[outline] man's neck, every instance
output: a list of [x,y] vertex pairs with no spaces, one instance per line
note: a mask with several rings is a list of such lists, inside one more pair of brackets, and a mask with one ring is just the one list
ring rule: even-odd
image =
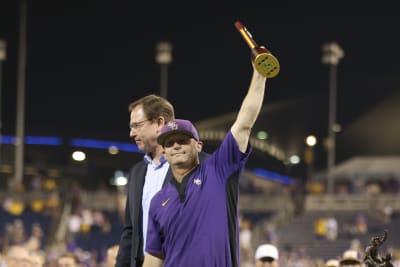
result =
[[153,151],[148,153],[148,154],[152,159],[153,163],[158,166],[160,163],[161,156],[163,155],[163,150],[162,146],[157,146]]
[[180,183],[182,182],[183,178],[187,175],[198,166],[198,163],[197,163],[188,168],[182,168],[178,166],[171,166],[171,169],[174,176],[176,180]]

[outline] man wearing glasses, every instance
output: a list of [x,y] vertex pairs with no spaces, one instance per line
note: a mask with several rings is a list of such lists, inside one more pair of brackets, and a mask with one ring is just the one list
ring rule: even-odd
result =
[[[115,267],[141,267],[143,262],[148,220],[148,212],[151,199],[167,182],[171,180],[172,176],[169,166],[163,155],[163,148],[157,142],[157,138],[160,133],[163,126],[168,122],[174,119],[174,109],[172,105],[168,100],[156,95],[147,95],[131,103],[128,108],[130,115],[130,136],[135,142],[139,150],[145,152],[144,160],[137,163],[130,169],[125,210],[125,214],[124,225],[119,244]],[[201,157],[206,157],[206,153],[201,153]]]
[[201,146],[197,131],[190,121],[176,119],[166,124],[162,129],[157,141],[163,146],[165,156],[169,163],[174,177],[166,186],[153,197],[150,207],[145,259],[143,267],[176,267],[180,266],[201,267],[209,266],[228,267],[239,267],[238,220],[238,180],[252,149],[249,143],[251,130],[259,114],[263,103],[266,78],[256,71],[253,64],[253,74],[247,94],[243,101],[237,117],[230,130],[218,148],[206,159],[200,163],[198,155]]
[[165,99],[156,95],[148,95],[131,103],[128,108],[130,115],[130,136],[135,142],[139,150],[145,152],[144,160],[137,163],[130,169],[125,210],[124,226],[121,236],[115,267],[137,267],[142,266],[144,254],[144,245],[147,229],[148,208],[152,197],[156,192],[160,190],[167,176],[169,165],[162,155],[162,148],[157,142],[157,138],[164,124],[174,118],[174,109],[171,103]]

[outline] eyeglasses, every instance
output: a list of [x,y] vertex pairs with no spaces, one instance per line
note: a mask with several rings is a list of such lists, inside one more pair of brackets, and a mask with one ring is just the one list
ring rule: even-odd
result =
[[147,121],[151,121],[150,119],[146,119],[138,122],[129,123],[131,124],[129,126],[131,130],[137,130],[143,127],[144,123]]
[[190,139],[192,138],[188,137],[181,137],[179,138],[171,138],[164,143],[164,147],[168,148],[172,147],[175,143],[178,143],[180,145],[186,145],[190,144],[191,140]]

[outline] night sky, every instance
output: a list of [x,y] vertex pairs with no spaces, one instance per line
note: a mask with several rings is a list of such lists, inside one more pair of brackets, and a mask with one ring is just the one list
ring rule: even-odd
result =
[[[27,1],[27,43],[25,133],[29,135],[39,135],[112,139],[129,142],[128,133],[129,114],[126,108],[131,101],[150,93],[159,93],[160,67],[155,61],[156,42],[169,41],[173,46],[173,61],[168,68],[168,98],[175,106],[177,117],[184,117],[195,122],[237,110],[247,90],[251,74],[250,55],[249,49],[234,26],[235,20],[240,20],[252,34],[258,44],[266,46],[280,61],[281,69],[279,76],[268,81],[265,104],[301,97],[328,90],[329,79],[328,66],[321,64],[322,45],[327,42],[336,41],[346,53],[338,68],[338,101],[342,100],[349,92],[363,100],[347,101],[352,103],[351,107],[343,110],[359,109],[377,97],[388,93],[382,88],[364,90],[364,85],[400,72],[400,35],[399,31],[400,19],[395,9],[384,5],[376,6],[350,6],[336,2],[334,9],[329,9],[330,2],[323,2],[324,6],[291,5],[271,6],[264,1],[251,2],[221,6],[192,4],[187,1],[176,7],[167,6],[167,0],[161,5],[155,2],[147,7],[139,7],[136,1],[47,1]],[[2,105],[3,134],[15,135],[19,8],[18,1],[0,0],[0,38],[8,42],[7,59],[2,65]]]

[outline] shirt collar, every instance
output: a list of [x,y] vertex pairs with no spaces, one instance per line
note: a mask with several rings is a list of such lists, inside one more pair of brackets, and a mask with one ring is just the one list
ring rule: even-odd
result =
[[[149,153],[146,153],[144,156],[144,161],[148,164],[152,164],[153,160]],[[159,167],[162,167],[160,166],[164,165],[165,162],[167,162],[164,156],[162,154],[160,158],[160,163]]]

